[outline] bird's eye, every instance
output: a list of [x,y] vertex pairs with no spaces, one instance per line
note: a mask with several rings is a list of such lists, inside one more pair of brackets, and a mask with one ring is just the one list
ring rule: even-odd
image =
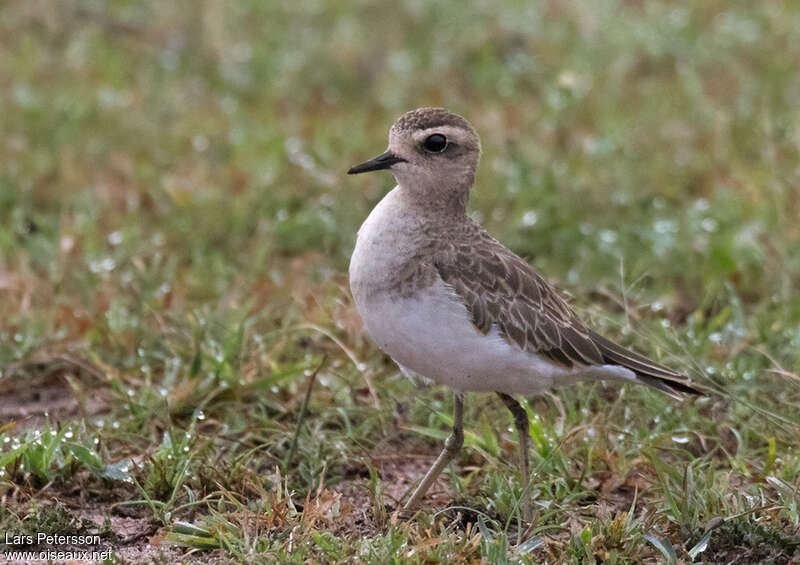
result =
[[436,133],[431,135],[427,137],[423,143],[423,146],[426,151],[437,153],[444,151],[447,146],[447,139],[444,135]]

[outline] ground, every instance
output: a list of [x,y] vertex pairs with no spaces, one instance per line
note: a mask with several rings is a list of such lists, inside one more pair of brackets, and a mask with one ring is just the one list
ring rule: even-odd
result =
[[[630,1],[507,3],[262,1],[30,1],[3,4],[0,19],[0,535],[68,534],[101,536],[95,547],[59,545],[54,550],[110,549],[113,563],[751,563],[800,563],[800,139],[799,4],[792,2],[681,2]],[[397,516],[398,501],[436,456],[450,423],[450,392],[412,383],[367,339],[350,297],[346,273],[357,227],[392,184],[388,172],[347,178],[346,169],[385,150],[387,129],[399,113],[423,105],[443,105],[470,118],[482,137],[484,153],[469,213],[560,287],[578,312],[600,332],[687,373],[707,395],[681,402],[641,386],[586,383],[530,398],[533,523],[520,522],[516,439],[509,414],[493,395],[467,394],[465,448],[413,518]],[[0,553],[42,548],[12,541]]]

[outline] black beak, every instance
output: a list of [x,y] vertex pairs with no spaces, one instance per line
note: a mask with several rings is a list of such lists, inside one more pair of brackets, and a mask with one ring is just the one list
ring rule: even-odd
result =
[[351,167],[346,174],[358,174],[371,171],[383,170],[391,168],[394,164],[407,161],[404,159],[399,157],[390,151],[386,151],[386,152],[373,159],[358,165]]

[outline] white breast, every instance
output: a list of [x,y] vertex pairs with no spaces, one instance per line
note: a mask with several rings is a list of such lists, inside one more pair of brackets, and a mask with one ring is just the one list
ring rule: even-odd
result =
[[349,270],[351,287],[357,302],[359,298],[359,289],[369,287],[391,286],[401,267],[409,258],[415,254],[419,230],[419,223],[403,206],[399,187],[395,187],[375,207],[359,229],[356,245],[352,255]]
[[376,297],[364,306],[360,311],[368,332],[378,345],[398,363],[416,373],[457,390],[468,391],[495,391],[530,394],[552,386],[558,378],[565,375],[565,370],[512,347],[493,330],[487,335],[481,334],[468,319],[466,309],[457,297],[442,282],[412,298]]

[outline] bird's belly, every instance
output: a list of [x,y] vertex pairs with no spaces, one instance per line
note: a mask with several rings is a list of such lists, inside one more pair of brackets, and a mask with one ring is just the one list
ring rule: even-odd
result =
[[471,323],[466,309],[458,296],[440,281],[431,287],[408,298],[381,293],[356,302],[368,332],[381,348],[402,366],[422,376],[461,391],[497,391],[509,393],[534,394],[552,386],[577,381],[573,370],[563,368],[536,354],[523,351],[507,342],[493,329],[487,334],[480,333]]

